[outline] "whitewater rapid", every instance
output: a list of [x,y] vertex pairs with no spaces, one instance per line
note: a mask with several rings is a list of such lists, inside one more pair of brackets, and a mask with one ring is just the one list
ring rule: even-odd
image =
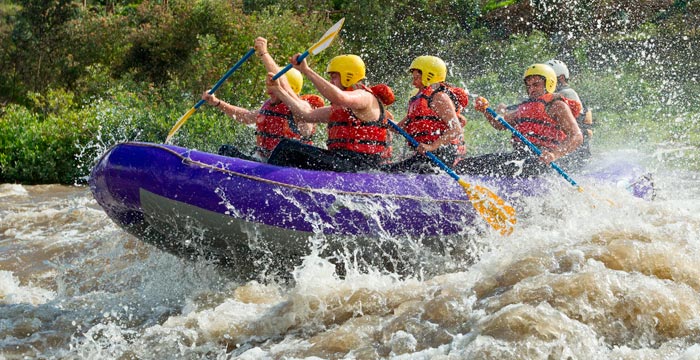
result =
[[185,261],[146,245],[115,226],[96,203],[87,187],[50,185],[32,186],[0,184],[0,358],[159,359],[227,359],[296,358],[491,359],[695,359],[700,358],[700,218],[700,173],[660,168],[653,169],[658,195],[652,202],[633,197],[620,185],[584,184],[583,194],[564,184],[546,197],[529,199],[523,206],[515,232],[509,238],[486,232],[479,243],[486,244],[475,263],[464,270],[407,278],[382,271],[349,272],[345,277],[338,276],[332,263],[311,253],[289,277],[292,281],[236,281],[235,275],[210,264]]

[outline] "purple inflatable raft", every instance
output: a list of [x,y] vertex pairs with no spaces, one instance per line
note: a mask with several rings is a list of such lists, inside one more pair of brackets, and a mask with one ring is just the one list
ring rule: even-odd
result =
[[[427,175],[368,173],[344,173],[313,171],[281,167],[162,144],[129,142],[116,145],[107,151],[93,169],[89,183],[95,199],[113,221],[141,240],[182,257],[211,259],[229,267],[251,266],[262,258],[289,267],[310,251],[310,240],[321,238],[328,240],[330,251],[361,249],[359,256],[380,254],[380,258],[393,256],[372,239],[411,239],[422,246],[438,246],[443,251],[446,238],[492,230],[475,211],[462,187],[446,175]],[[650,178],[639,167],[628,164],[614,164],[584,177],[608,182],[629,184],[627,189],[637,197],[651,199],[654,190]],[[498,179],[463,177],[467,182],[484,185],[513,205],[522,196],[535,196],[547,190],[548,182],[542,179]]]

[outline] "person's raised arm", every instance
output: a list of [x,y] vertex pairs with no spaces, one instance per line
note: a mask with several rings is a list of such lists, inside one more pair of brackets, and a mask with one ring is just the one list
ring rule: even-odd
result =
[[207,91],[205,91],[202,96],[202,99],[206,101],[208,105],[215,107],[222,111],[230,117],[244,124],[255,124],[258,112],[235,106],[217,98],[215,95],[211,94]]
[[[280,69],[278,65],[272,57],[268,50],[267,42],[266,38],[261,37],[257,37],[254,42],[254,46],[256,54],[261,60],[267,72],[277,73]],[[284,76],[279,79],[282,86],[292,89],[289,83]]]
[[267,45],[267,41],[264,37],[259,37],[255,39],[254,46],[256,55],[260,58],[267,72],[271,72],[276,73],[281,69],[279,67],[271,56],[268,51]]

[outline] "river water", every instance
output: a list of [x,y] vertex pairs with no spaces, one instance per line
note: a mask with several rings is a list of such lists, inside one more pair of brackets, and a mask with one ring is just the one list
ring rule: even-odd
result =
[[[579,193],[564,185],[546,197],[529,199],[519,217],[517,228],[509,238],[485,233],[480,243],[486,244],[475,263],[465,270],[406,278],[380,271],[351,272],[341,279],[328,261],[311,255],[290,276],[293,282],[238,282],[212,265],[181,260],[145,244],[118,228],[98,206],[87,187],[0,185],[0,359],[31,358],[108,359],[295,359],[359,358],[436,359],[700,359],[700,185],[698,173],[669,169],[651,160],[658,194],[653,202],[635,198],[619,187],[596,184]],[[648,160],[655,156],[634,153]]]

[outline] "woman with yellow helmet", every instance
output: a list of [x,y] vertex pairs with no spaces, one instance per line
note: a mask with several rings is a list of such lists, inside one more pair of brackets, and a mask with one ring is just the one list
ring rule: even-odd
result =
[[[279,100],[276,95],[268,91],[269,98],[258,111],[253,111],[230,104],[205,91],[202,97],[208,104],[215,107],[234,119],[244,124],[256,124],[256,144],[254,156],[246,155],[231,145],[222,145],[219,149],[219,154],[234,157],[258,161],[266,161],[281,139],[287,138],[300,140],[311,144],[310,138],[314,131],[313,124],[297,122],[288,106]],[[292,69],[285,74],[284,86],[292,91],[294,96],[304,100],[302,106],[313,108],[325,106],[322,98],[316,95],[306,95],[299,97],[303,83],[303,76],[297,71]],[[255,41],[256,54],[260,57],[267,71],[275,72],[280,69],[267,50],[267,39],[258,36]]]
[[432,160],[424,155],[428,151],[439,157],[444,163],[454,166],[466,151],[463,136],[463,128],[466,124],[466,119],[460,115],[461,110],[468,104],[468,94],[465,90],[453,86],[446,83],[447,68],[443,60],[434,56],[419,56],[412,61],[409,70],[413,78],[412,85],[417,89],[417,93],[409,100],[407,115],[398,125],[419,143],[416,149],[416,154],[400,162],[385,167],[385,171],[396,172],[406,172],[429,173],[439,172]]
[[268,74],[268,88],[292,109],[294,115],[304,122],[328,124],[327,150],[290,140],[283,140],[272,153],[268,163],[317,170],[349,172],[365,171],[378,168],[383,161],[390,155],[391,143],[387,119],[392,116],[384,107],[394,102],[394,94],[388,86],[381,84],[370,88],[361,83],[365,76],[365,64],[358,55],[342,55],[334,57],[328,64],[327,71],[330,77],[330,82],[310,68],[305,60],[297,64],[298,53],[289,62],[313,83],[316,88],[332,105],[314,109],[302,106],[301,101],[276,81],[272,80],[273,73]]
[[[555,94],[557,81],[554,70],[547,64],[534,64],[525,69],[523,78],[529,99],[517,106],[515,110],[506,114],[504,119],[542,151],[538,158],[521,140],[514,135],[511,141],[514,151],[507,153],[498,153],[466,158],[458,164],[455,170],[461,174],[516,177],[527,177],[539,175],[548,170],[550,163],[575,150],[582,143],[582,135],[574,117],[581,111],[580,103]],[[486,98],[480,97],[475,100],[475,109],[483,113],[491,125],[498,130],[507,130],[504,126],[485,110],[490,106]]]

